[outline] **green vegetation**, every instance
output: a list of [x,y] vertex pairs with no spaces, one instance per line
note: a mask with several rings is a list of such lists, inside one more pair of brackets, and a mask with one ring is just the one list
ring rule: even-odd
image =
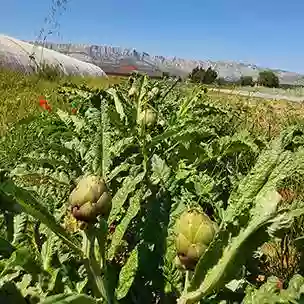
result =
[[215,82],[218,86],[226,86],[231,85],[231,82],[227,81],[226,79],[222,77],[218,77]]
[[[181,304],[204,303],[242,303],[249,304],[302,303],[304,283],[303,254],[303,217],[304,123],[298,113],[302,111],[301,104],[296,108],[288,104],[260,102],[228,96],[215,96],[199,84],[186,84],[177,80],[163,79],[155,82],[144,76],[134,75],[128,79],[52,78],[54,80],[2,71],[1,106],[9,118],[3,115],[0,157],[0,293],[3,303],[57,304],[68,303],[176,303]],[[40,95],[48,100],[39,104]]]
[[254,86],[255,83],[254,82],[252,77],[250,76],[242,76],[240,79],[240,85],[243,86]]
[[68,77],[59,77],[56,71],[47,69],[42,70],[36,75],[32,75],[26,76],[21,73],[0,69],[0,135],[7,130],[7,128],[15,122],[34,114],[38,114],[40,110],[38,106],[40,96],[43,96],[51,101],[54,107],[64,107],[64,102],[61,97],[57,93],[58,89],[67,82],[71,82],[79,85],[84,84],[88,85],[93,88],[102,87],[106,87],[110,84],[119,82],[119,78],[112,78],[109,80],[105,78],[87,77],[86,78],[74,76]]
[[197,67],[193,69],[193,70],[189,75],[189,79],[193,82],[195,83],[210,84],[214,83],[217,78],[218,74],[217,72],[210,67],[206,70],[201,67]]
[[241,76],[239,80],[234,81],[228,80],[222,77],[218,77],[218,73],[210,67],[206,70],[201,67],[196,67],[191,72],[188,77],[190,81],[197,84],[201,83],[202,84],[216,84],[220,86],[249,86],[253,87],[256,84],[266,87],[271,88],[279,88],[280,86],[279,79],[277,75],[273,72],[268,70],[262,71],[259,74],[257,81],[254,81],[252,76]]
[[263,71],[259,73],[258,81],[257,79],[258,84],[267,87],[274,88],[278,88],[279,86],[279,79],[277,75],[275,75],[275,73],[271,71]]

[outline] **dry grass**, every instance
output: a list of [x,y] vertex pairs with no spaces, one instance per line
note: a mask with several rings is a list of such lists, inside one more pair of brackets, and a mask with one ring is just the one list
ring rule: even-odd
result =
[[287,126],[296,123],[300,123],[304,122],[304,104],[302,103],[292,102],[284,100],[270,100],[254,97],[242,96],[209,91],[208,94],[211,98],[218,101],[218,102],[232,105],[246,112],[247,121],[246,123],[247,127],[253,129],[258,133],[263,133],[267,132],[270,137],[275,136]]

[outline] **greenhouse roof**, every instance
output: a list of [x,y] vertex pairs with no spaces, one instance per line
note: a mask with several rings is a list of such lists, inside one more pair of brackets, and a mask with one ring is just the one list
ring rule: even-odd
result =
[[0,35],[0,67],[5,67],[16,70],[20,70],[29,73],[36,71],[44,65],[52,66],[60,69],[65,75],[79,75],[86,76],[84,75],[99,76],[106,76],[105,72],[99,67],[91,63],[85,62],[53,50],[48,49],[37,45],[32,44],[13,38],[4,35]]

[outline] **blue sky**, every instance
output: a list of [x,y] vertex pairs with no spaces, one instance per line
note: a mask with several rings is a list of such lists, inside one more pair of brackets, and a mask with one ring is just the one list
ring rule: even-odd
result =
[[[228,0],[140,0],[118,0],[114,1],[90,0],[68,0],[67,9],[61,17],[56,18],[60,26],[59,35],[47,37],[49,41],[97,44],[106,44],[115,46],[132,47],[155,55],[174,56],[192,59],[234,60],[252,63],[265,67],[278,68],[304,73],[304,0],[256,0],[252,1]],[[21,39],[35,39],[42,27],[49,28],[44,26],[44,18],[50,14],[51,0],[12,0],[1,3],[0,32]]]

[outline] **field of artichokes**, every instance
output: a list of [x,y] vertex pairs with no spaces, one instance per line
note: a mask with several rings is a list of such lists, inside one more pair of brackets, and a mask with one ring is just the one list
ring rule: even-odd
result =
[[195,87],[190,93],[182,83],[172,80],[153,81],[144,76],[134,75],[121,84],[100,90],[68,85],[58,91],[71,105],[71,111],[55,109],[44,111],[38,116],[27,118],[17,124],[1,139],[0,158],[0,206],[1,210],[0,267],[0,303],[84,304],[105,303],[109,304],[126,303],[244,303],[249,304],[300,303],[304,287],[302,272],[302,217],[304,210],[298,184],[304,169],[304,128],[300,125],[291,125],[275,138],[260,137],[243,127],[243,113],[212,101],[201,87]]

